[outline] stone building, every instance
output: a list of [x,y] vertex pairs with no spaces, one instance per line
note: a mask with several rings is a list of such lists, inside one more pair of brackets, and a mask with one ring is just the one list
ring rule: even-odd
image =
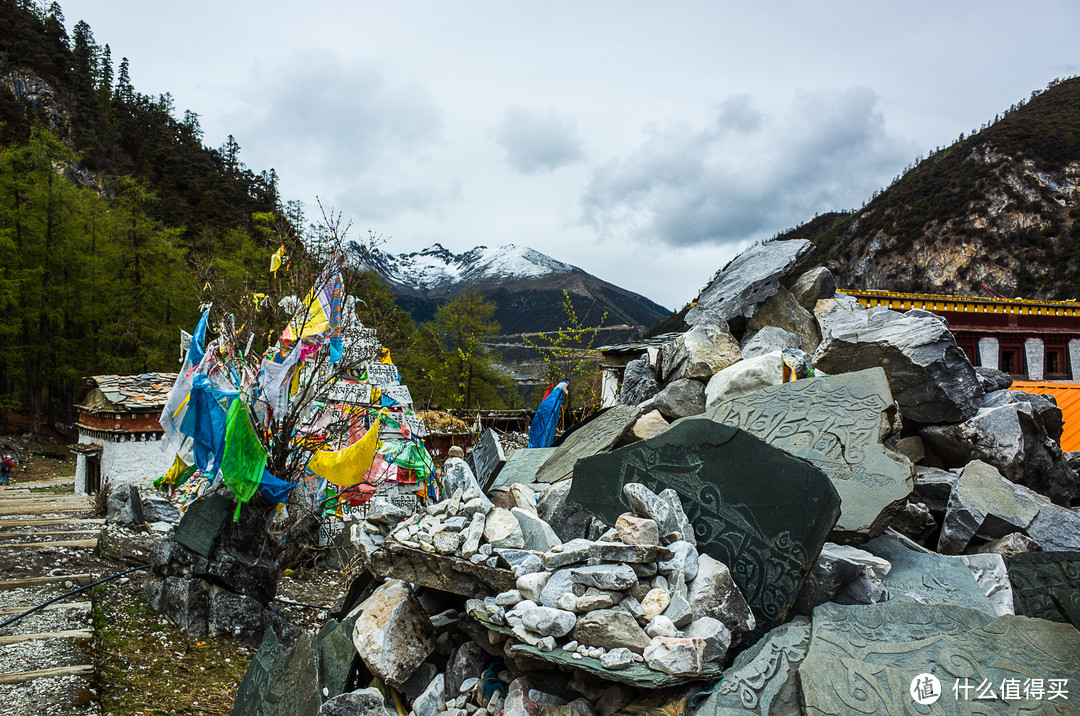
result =
[[76,407],[78,440],[71,448],[77,455],[75,492],[85,494],[96,493],[107,480],[112,484],[133,483],[140,487],[148,487],[155,478],[165,473],[172,463],[173,453],[163,449],[159,417],[167,396],[177,377],[175,373],[146,373],[138,375],[93,376],[87,379],[87,390]]

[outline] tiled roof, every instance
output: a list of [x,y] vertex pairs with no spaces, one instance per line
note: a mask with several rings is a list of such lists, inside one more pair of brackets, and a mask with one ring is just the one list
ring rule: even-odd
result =
[[[111,375],[93,376],[87,379],[87,383],[92,389],[97,387],[106,404],[90,405],[86,407],[131,410],[158,408],[164,405],[168,394],[177,379],[177,373],[145,373],[134,375]],[[83,403],[94,402],[94,391],[92,390]]]
[[1067,452],[1080,450],[1080,383],[1015,381],[1009,389],[1024,392],[1038,394],[1048,394],[1054,397],[1058,406],[1062,410],[1064,421],[1064,429],[1061,441],[1061,449]]

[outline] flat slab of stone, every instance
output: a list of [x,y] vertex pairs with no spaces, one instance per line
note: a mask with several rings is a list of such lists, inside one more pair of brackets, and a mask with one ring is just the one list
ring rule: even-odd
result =
[[688,311],[684,320],[690,326],[698,325],[709,313],[715,313],[730,323],[751,318],[760,304],[777,292],[783,279],[788,276],[814,248],[808,240],[772,241],[753,246],[745,250],[720,271],[698,297],[695,303]]
[[905,538],[892,534],[884,534],[862,545],[863,549],[890,562],[892,568],[882,581],[888,590],[891,601],[906,601],[924,605],[938,604],[960,606],[994,615],[993,605],[982,591],[971,572],[959,557],[950,557],[927,551]]
[[[1067,689],[1072,693],[1080,667],[1080,632],[1070,625],[1012,615],[996,617],[959,606],[926,606],[898,601],[864,606],[844,606],[828,603],[815,608],[809,653],[799,668],[799,690],[806,713],[814,716],[860,714],[913,714],[1032,713],[1075,713],[1074,693],[1067,699],[1025,700],[1021,690],[1016,699],[1000,701],[1004,680],[1016,680],[1019,689],[1028,679],[1068,680]],[[911,688],[916,675],[929,672],[939,680],[938,699],[932,705],[919,707],[912,699]],[[978,690],[984,682],[997,699],[988,701],[977,700]],[[960,683],[960,699],[952,691],[955,683]],[[964,699],[963,685],[972,686]]]
[[897,428],[893,399],[885,372],[880,367],[828,377],[811,378],[765,388],[721,404],[706,413],[713,420],[744,429],[770,444],[816,465],[829,477],[841,498],[841,516],[830,537],[831,541],[858,542],[877,535],[886,527],[901,508],[914,485],[912,466],[901,454],[885,450],[882,440]]
[[1080,552],[1031,552],[1005,558],[1013,591],[1013,603],[1017,614],[1060,622],[1070,622],[1069,618],[1054,597],[1060,591],[1076,594],[1080,594]]
[[[583,656],[579,659],[573,658],[572,653],[557,646],[553,651],[545,652],[535,647],[522,643],[510,647],[510,653],[525,656],[541,661],[578,670],[607,681],[624,684],[643,689],[661,689],[677,686],[699,680],[715,680],[721,673],[720,665],[715,662],[706,662],[701,675],[692,678],[672,676],[649,668],[642,663],[634,663],[624,668],[616,670],[604,668],[599,659]],[[485,621],[479,614],[469,613],[490,630],[514,637],[512,629]]]
[[694,527],[698,549],[727,565],[756,617],[758,626],[750,641],[783,622],[840,511],[840,499],[825,473],[808,462],[787,454],[747,432],[703,417],[680,419],[662,435],[580,461],[576,468],[569,498],[612,526],[623,513],[631,511],[622,492],[625,483],[641,483],[657,493],[670,487],[679,495],[689,521]]
[[592,456],[610,449],[614,445],[628,432],[643,412],[638,406],[617,405],[608,409],[569,435],[537,472],[535,481],[543,483],[553,483],[570,477],[573,473],[575,463],[582,458]]
[[536,476],[542,465],[557,452],[559,448],[519,448],[510,455],[492,484],[490,490],[505,489],[514,484],[522,484],[529,485],[537,482]]
[[1040,503],[1027,489],[1009,482],[995,467],[977,460],[964,467],[955,486],[951,492],[936,551],[946,554],[960,554],[976,534],[992,539],[1000,538],[1029,526],[1040,511]]
[[72,676],[92,676],[97,668],[92,664],[87,665],[68,666],[3,674],[0,674],[0,685],[16,684],[43,678],[54,678]]
[[468,597],[493,595],[515,588],[516,579],[510,570],[475,564],[461,558],[416,550],[393,543],[372,553],[368,569],[378,576],[393,579],[400,579],[406,582]]
[[236,505],[219,492],[199,499],[191,504],[176,527],[174,538],[177,542],[205,557],[209,558],[224,527],[227,520],[231,519]]
[[489,427],[473,446],[472,450],[466,460],[481,487],[485,489],[494,482],[507,460],[501,443],[496,433]]

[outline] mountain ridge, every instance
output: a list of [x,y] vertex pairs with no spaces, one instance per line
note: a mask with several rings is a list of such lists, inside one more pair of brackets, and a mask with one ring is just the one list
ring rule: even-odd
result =
[[350,257],[356,267],[377,272],[391,289],[399,306],[409,311],[418,323],[429,319],[441,304],[468,291],[475,291],[498,305],[495,316],[505,334],[556,330],[564,324],[563,290],[570,294],[583,325],[594,326],[602,322],[608,326],[622,324],[636,328],[648,327],[667,315],[669,310],[641,295],[602,280],[576,266],[560,261],[529,247],[507,244],[497,247],[478,246],[456,255],[438,243],[419,251],[392,255],[377,248],[369,249],[353,241],[348,247]]
[[1051,82],[1047,89],[1034,91],[1029,101],[1017,104],[978,131],[926,157],[877,194],[860,210],[827,213],[776,236],[781,239],[806,238],[818,247],[812,259],[829,267],[842,287],[958,295],[984,295],[989,292],[1042,300],[1080,297],[1080,77]]

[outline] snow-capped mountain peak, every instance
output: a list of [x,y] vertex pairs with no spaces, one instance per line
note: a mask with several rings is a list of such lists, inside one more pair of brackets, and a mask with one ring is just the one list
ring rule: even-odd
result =
[[401,289],[408,289],[425,293],[467,284],[499,283],[512,280],[540,278],[552,274],[581,273],[581,269],[559,261],[533,249],[509,244],[493,248],[478,246],[462,254],[455,254],[437,243],[420,251],[395,255],[384,252],[376,248],[361,256],[362,248],[352,243],[351,248],[358,264],[362,267],[377,271],[390,283]]

